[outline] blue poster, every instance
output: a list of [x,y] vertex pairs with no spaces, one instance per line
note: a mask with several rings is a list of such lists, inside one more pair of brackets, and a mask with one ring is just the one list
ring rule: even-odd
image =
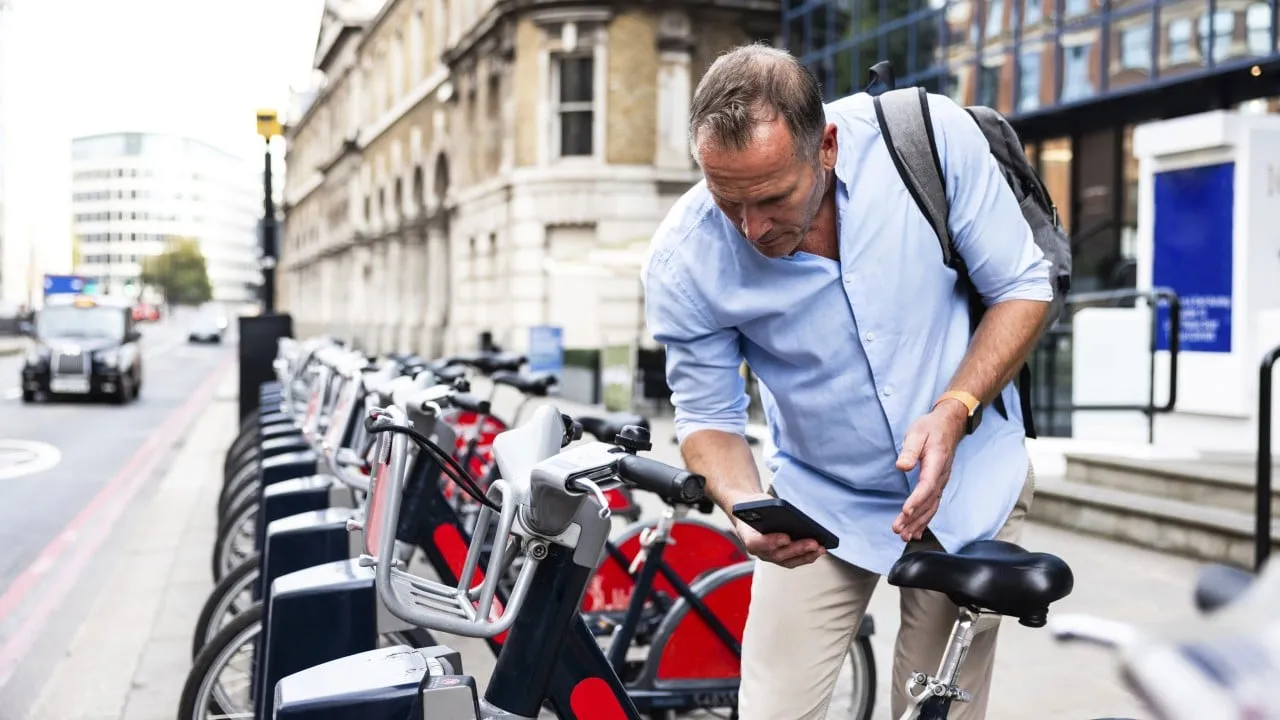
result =
[[528,357],[528,364],[531,372],[540,373],[552,373],[560,377],[563,370],[563,333],[562,328],[554,326],[532,326],[530,330],[530,337]]
[[[1231,351],[1233,250],[1234,162],[1157,173],[1154,178],[1153,285],[1174,290],[1181,302],[1180,351],[1225,353]],[[1157,349],[1168,350],[1169,310],[1162,306],[1158,312]]]

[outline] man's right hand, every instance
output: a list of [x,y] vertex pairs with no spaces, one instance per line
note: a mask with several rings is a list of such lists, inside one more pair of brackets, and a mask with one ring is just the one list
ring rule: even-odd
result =
[[[788,535],[781,533],[762,534],[743,521],[731,515],[735,530],[749,554],[762,560],[788,568],[794,568],[814,562],[826,552],[816,540],[808,539],[793,541]],[[771,495],[763,493],[757,495],[738,498],[733,504],[763,499],[772,499]]]

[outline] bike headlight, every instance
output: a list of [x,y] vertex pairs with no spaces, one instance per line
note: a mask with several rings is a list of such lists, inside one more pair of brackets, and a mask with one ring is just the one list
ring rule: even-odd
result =
[[118,366],[119,360],[119,353],[118,349],[100,350],[96,355],[96,359],[107,367],[114,368]]

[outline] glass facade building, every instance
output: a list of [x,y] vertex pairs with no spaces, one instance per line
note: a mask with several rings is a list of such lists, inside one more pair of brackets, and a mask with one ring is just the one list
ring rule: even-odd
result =
[[[869,67],[881,60],[892,61],[898,86],[921,85],[965,105],[986,105],[1003,112],[1020,134],[1029,156],[1054,200],[1073,245],[1073,291],[1085,292],[1135,286],[1138,164],[1132,153],[1132,132],[1136,124],[1218,109],[1235,109],[1244,112],[1280,112],[1280,56],[1277,52],[1277,0],[806,0],[783,0],[782,37],[788,49],[816,73],[829,100],[859,91],[867,84]],[[1057,401],[1036,402],[1038,423],[1054,434],[1069,432],[1069,413],[1057,413]],[[1047,373],[1062,376],[1042,389],[1069,400],[1069,365]],[[1069,363],[1069,335],[1049,353]]]

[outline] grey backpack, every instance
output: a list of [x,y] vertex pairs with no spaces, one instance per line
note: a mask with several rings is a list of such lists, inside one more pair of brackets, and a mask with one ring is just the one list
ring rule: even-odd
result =
[[[956,270],[968,289],[971,331],[977,327],[986,308],[969,279],[963,260],[955,250],[948,224],[949,209],[945,184],[930,118],[927,93],[923,87],[886,90],[873,98],[877,119],[894,164],[912,197],[932,226],[940,242],[943,262]],[[1021,141],[1003,116],[989,107],[973,106],[966,109],[983,133],[1006,181],[1012,190],[1037,244],[1050,262],[1054,296],[1046,327],[1052,326],[1060,317],[1070,285],[1072,262],[1070,241],[1060,224],[1057,210],[1042,182],[1026,158]],[[1017,378],[1026,437],[1036,438],[1031,409],[1031,377],[1029,368],[1025,363]],[[1008,417],[1001,398],[997,397],[993,407],[1004,417]],[[893,88],[889,78],[886,88]]]

